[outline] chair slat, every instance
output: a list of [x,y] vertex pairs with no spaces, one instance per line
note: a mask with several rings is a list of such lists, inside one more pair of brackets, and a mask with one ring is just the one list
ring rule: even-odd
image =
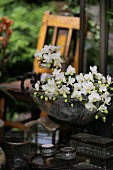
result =
[[57,27],[59,25],[60,28],[64,28],[73,29],[79,30],[80,28],[80,18],[79,17],[65,16],[60,16],[60,17],[57,15],[50,15],[48,19],[48,26],[52,26]]
[[50,44],[55,45],[57,37],[58,29],[58,27],[56,27],[55,26],[53,35],[52,39],[52,43]]
[[66,46],[65,50],[65,54],[64,57],[67,58],[69,53],[70,43],[71,43],[72,31],[74,30],[70,29],[69,29],[68,33]]
[[60,29],[58,31],[58,37],[56,43],[57,46],[61,46],[60,52],[62,57],[63,56],[64,56],[66,44],[67,36],[67,32],[69,31]]
[[40,48],[43,48],[45,41],[47,32],[48,22],[49,14],[51,13],[46,12],[43,18],[42,23],[40,30],[39,36],[37,44],[37,49],[40,50],[42,49]]
[[75,67],[76,71],[77,74],[79,71],[79,38],[77,38],[76,46],[74,58],[73,67]]
[[[47,25],[48,21],[47,23],[49,15],[51,13],[47,12],[46,12],[43,18],[42,23],[40,30],[39,36],[37,44],[37,49],[40,50],[42,49],[40,48],[43,48],[45,42],[47,31]],[[45,70],[40,67],[40,62],[38,62],[38,64],[36,59],[34,59],[33,67],[33,71],[37,73],[41,73],[48,72],[48,69]]]

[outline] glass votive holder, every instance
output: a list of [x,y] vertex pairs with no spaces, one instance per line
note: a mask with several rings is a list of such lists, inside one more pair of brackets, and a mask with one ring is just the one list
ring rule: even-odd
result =
[[40,146],[40,153],[45,163],[46,159],[50,158],[54,158],[55,156],[55,154],[56,150],[55,145],[51,144],[44,144]]
[[76,153],[75,148],[71,147],[65,147],[60,149],[61,159],[66,160],[71,160],[75,159],[76,155]]
[[24,167],[26,163],[24,159],[24,156],[28,154],[29,154],[30,144],[29,140],[27,138],[21,137],[11,137],[13,136],[9,137],[10,136],[6,137],[5,136],[4,143],[4,149],[6,156],[6,165],[11,168],[20,168],[21,170],[21,167]]

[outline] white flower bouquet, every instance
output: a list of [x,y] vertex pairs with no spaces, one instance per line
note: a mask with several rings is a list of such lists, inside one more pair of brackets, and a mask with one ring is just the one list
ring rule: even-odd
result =
[[58,46],[45,45],[41,50],[36,52],[34,56],[36,57],[38,63],[40,60],[40,65],[41,67],[45,67],[51,69],[51,74],[43,73],[40,78],[35,85],[34,92],[34,97],[38,96],[38,98],[39,98],[45,102],[58,100],[61,95],[68,108],[69,107],[74,107],[75,101],[76,101],[83,104],[87,110],[91,112],[92,114],[94,110],[95,112],[95,118],[97,119],[101,117],[105,123],[106,119],[107,114],[108,116],[108,108],[111,103],[111,97],[112,83],[111,78],[109,75],[106,77],[102,75],[103,74],[97,72],[97,66],[90,66],[90,72],[87,74],[80,73],[77,76],[75,68],[70,65],[67,67],[65,72],[62,71],[62,64],[64,60],[60,55],[60,47]]

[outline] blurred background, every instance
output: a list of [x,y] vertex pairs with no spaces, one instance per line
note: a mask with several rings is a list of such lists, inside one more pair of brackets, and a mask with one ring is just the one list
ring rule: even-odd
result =
[[[0,61],[5,61],[5,64],[1,65],[0,70],[0,82],[4,82],[12,80],[19,75],[21,75],[28,71],[32,71],[33,60],[33,56],[35,52],[36,48],[37,41],[43,14],[47,9],[53,13],[64,13],[68,12],[75,16],[79,16],[80,12],[80,6],[78,0],[65,0],[61,1],[45,0],[19,0],[15,2],[14,0],[5,0],[7,1],[0,0],[0,17],[7,16],[12,22],[10,29],[12,30],[10,38],[8,40],[8,45],[2,44],[2,38],[0,40]],[[84,52],[85,61],[84,72],[87,72],[90,65],[95,65],[99,66],[99,44],[100,34],[99,11],[99,0],[86,0],[86,14],[91,18],[88,22],[88,31],[87,36],[85,42],[85,54]],[[112,12],[113,8],[113,4],[111,0],[111,4],[109,10],[107,13],[107,20],[109,20],[110,25],[109,42],[109,46],[107,58],[107,73],[112,75],[113,73],[113,28],[113,22],[112,18],[113,16]],[[0,38],[5,33],[0,32]],[[5,48],[5,54],[3,54],[3,48]]]
[[[6,1],[1,0],[0,3],[0,83],[16,80],[18,76],[23,75],[24,73],[32,71],[33,65],[33,60],[34,54],[36,50],[36,46],[43,15],[46,10],[48,10],[54,13],[65,15],[69,14],[75,16],[80,16],[80,0],[66,0],[60,1],[54,0],[17,0],[15,3],[15,0],[4,0]],[[100,0],[86,0],[85,13],[89,18],[87,30],[87,35],[85,39],[84,56],[84,69],[83,67],[84,72],[89,72],[89,66],[97,65],[99,69],[99,59],[100,51],[99,47],[100,39]],[[109,9],[106,14],[107,22],[109,23],[108,44],[108,50],[106,58],[107,70],[107,74],[113,75],[113,11],[113,1],[111,0]],[[29,106],[19,102],[19,107],[16,105],[18,112],[21,111]],[[10,109],[14,114],[14,106],[11,105]]]

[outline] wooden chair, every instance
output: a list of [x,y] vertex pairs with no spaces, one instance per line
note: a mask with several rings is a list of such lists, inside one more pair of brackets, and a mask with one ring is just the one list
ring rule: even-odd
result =
[[[49,14],[51,13],[47,11],[48,12],[45,12],[42,22],[42,23],[39,36],[37,45],[37,49],[40,50],[46,44],[57,45],[61,46],[61,56],[64,56],[68,61],[70,58],[70,51],[72,40],[74,40],[73,44],[74,46],[73,53],[71,50],[73,57],[72,65],[76,68],[76,71],[78,74],[79,70],[79,37],[77,37],[77,31],[81,30],[80,29],[80,19],[79,17],[67,16],[62,16]],[[48,70],[41,68],[37,63],[35,59],[34,62],[34,67],[33,65],[34,72],[39,73],[49,72],[48,71]],[[48,39],[49,31],[52,27],[53,29],[53,34],[50,40],[50,36],[49,38],[49,42]]]
[[[79,71],[79,39],[80,23],[80,19],[79,17],[67,16],[63,16],[50,14],[49,10],[48,12],[47,10],[44,14],[42,21],[42,24],[40,29],[40,33],[38,39],[37,45],[37,49],[40,50],[44,45],[45,44],[49,45],[49,44],[62,46],[61,47],[61,56],[64,56],[69,63],[73,63],[72,64],[76,69],[77,74]],[[23,95],[21,91],[21,81],[15,81],[17,82],[12,82],[7,84],[3,84],[10,93],[14,95],[15,93],[15,96],[18,100],[22,98],[20,96]],[[25,128],[24,124],[20,122],[12,122],[5,120],[5,125],[8,126],[12,127],[16,127],[22,130]],[[49,71],[46,69],[40,68],[39,63],[38,65],[36,61],[34,58],[33,67],[33,72],[36,72],[36,74],[40,74]],[[28,87],[32,88],[30,84],[29,78],[26,82],[25,86]],[[48,113],[41,112],[41,116],[46,116],[47,114]],[[70,60],[71,58],[71,62]]]

